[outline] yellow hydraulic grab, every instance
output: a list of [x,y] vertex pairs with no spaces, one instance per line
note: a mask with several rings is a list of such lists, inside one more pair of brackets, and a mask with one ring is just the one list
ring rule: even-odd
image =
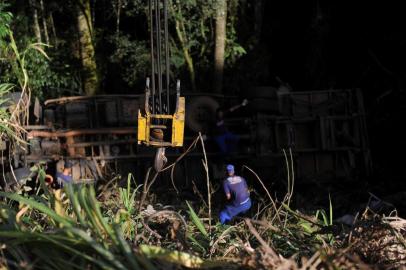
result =
[[147,87],[145,99],[145,112],[138,111],[138,144],[144,143],[146,145],[160,147],[183,147],[185,118],[185,97],[181,97],[179,94],[179,87],[177,87],[176,106],[174,114],[152,114],[149,109],[150,107],[148,103],[150,99],[149,82],[147,80]]

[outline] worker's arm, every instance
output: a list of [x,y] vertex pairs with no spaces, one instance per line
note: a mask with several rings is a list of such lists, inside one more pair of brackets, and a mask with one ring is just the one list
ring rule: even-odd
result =
[[247,183],[245,178],[242,178],[244,182],[245,189],[248,195],[250,194]]
[[232,112],[240,108],[241,107],[246,106],[248,102],[247,98],[246,100],[245,98],[242,103],[234,106],[229,109],[229,112]]
[[227,200],[230,200],[231,199],[231,195],[229,186],[228,185],[227,181],[226,179],[223,183],[223,188],[227,198]]

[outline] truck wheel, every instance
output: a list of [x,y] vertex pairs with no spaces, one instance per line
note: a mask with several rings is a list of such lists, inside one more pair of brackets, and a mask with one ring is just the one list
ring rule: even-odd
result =
[[219,103],[214,98],[207,96],[200,96],[198,97],[193,97],[188,104],[186,110],[186,124],[189,129],[195,132],[206,132],[208,129],[211,123],[215,121],[215,114],[218,107],[219,109]]

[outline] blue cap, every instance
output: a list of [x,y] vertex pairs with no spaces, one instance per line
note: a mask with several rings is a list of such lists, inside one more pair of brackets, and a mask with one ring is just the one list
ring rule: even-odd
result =
[[72,162],[68,160],[65,160],[64,164],[64,168],[72,168],[73,166]]
[[226,167],[228,172],[234,172],[234,166],[232,164],[228,164],[230,165],[226,165],[228,166]]

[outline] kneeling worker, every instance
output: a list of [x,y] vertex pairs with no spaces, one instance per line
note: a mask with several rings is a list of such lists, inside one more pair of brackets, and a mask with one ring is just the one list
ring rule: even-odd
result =
[[251,201],[247,185],[246,180],[242,177],[235,175],[234,166],[230,164],[227,167],[227,171],[228,177],[224,180],[223,185],[224,191],[228,201],[233,195],[233,200],[231,204],[226,205],[224,209],[220,213],[220,223],[224,224],[229,221],[238,214],[247,212],[251,206]]
[[57,172],[56,177],[57,177],[57,181],[59,185],[61,188],[66,184],[72,183],[73,182],[72,177],[72,169],[73,165],[70,161],[66,160],[64,163],[64,167],[62,171],[63,172]]

